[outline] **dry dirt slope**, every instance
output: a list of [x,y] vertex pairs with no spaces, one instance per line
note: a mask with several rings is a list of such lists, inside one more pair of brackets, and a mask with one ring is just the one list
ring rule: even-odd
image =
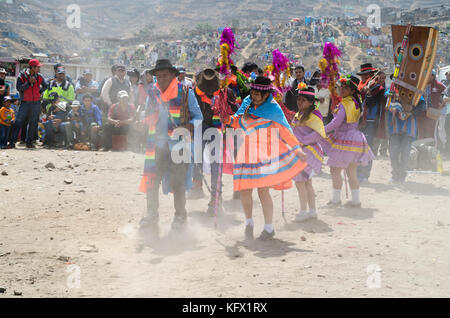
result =
[[[230,177],[225,176],[225,215],[215,221],[202,215],[208,200],[188,201],[189,225],[185,234],[168,234],[173,212],[172,198],[168,196],[161,200],[161,232],[158,240],[137,231],[138,222],[144,213],[145,197],[137,191],[143,164],[143,156],[131,153],[99,153],[38,150],[18,150],[0,152],[0,169],[9,175],[0,175],[0,288],[7,289],[0,297],[14,297],[14,291],[22,293],[22,297],[248,297],[328,297],[408,297],[415,296],[450,297],[449,255],[450,241],[450,178],[441,176],[420,174],[410,176],[404,190],[387,185],[390,167],[386,159],[374,162],[374,174],[370,184],[362,187],[363,209],[324,209],[330,194],[330,178],[326,168],[324,174],[314,179],[319,209],[319,220],[299,224],[290,222],[298,209],[296,190],[286,190],[287,211],[286,221],[281,217],[279,192],[273,192],[276,209],[275,226],[277,239],[269,242],[243,242],[243,216],[239,203],[231,201],[232,185]],[[261,208],[255,200],[256,235],[262,228]],[[380,278],[380,288],[369,289],[366,285],[369,275]],[[51,161],[57,167],[51,171],[43,166]],[[80,288],[75,288],[77,268],[80,275]],[[95,245],[92,252],[80,251],[90,245]],[[367,267],[380,269],[375,273],[367,273]],[[450,162],[445,162],[446,169],[450,169]]]

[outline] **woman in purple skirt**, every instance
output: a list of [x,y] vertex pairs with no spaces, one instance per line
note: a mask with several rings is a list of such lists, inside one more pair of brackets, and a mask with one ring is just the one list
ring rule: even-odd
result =
[[[298,87],[297,102],[299,111],[295,116],[291,124],[294,133],[302,147],[302,149],[307,156],[307,167],[295,177],[293,179],[295,182],[298,192],[300,204],[300,211],[295,217],[294,222],[301,222],[313,218],[317,218],[314,189],[312,183],[312,177],[316,174],[320,174],[323,158],[323,153],[322,148],[318,142],[322,139],[326,138],[322,115],[317,108],[314,88],[307,87],[305,83],[300,83]],[[309,211],[306,210],[309,205]]]
[[328,157],[327,165],[330,166],[333,186],[333,199],[327,204],[333,206],[337,206],[341,204],[341,191],[343,183],[341,172],[344,168],[348,177],[352,195],[352,201],[345,205],[352,207],[360,207],[359,182],[357,176],[357,165],[367,166],[370,161],[374,159],[374,156],[363,133],[357,129],[361,113],[361,103],[360,94],[358,90],[359,79],[350,75],[340,78],[340,94],[342,101],[333,112],[333,119],[325,128],[328,138],[321,144]]

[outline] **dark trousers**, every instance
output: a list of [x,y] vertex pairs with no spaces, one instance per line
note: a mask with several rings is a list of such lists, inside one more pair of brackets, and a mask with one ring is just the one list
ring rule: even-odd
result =
[[155,156],[157,175],[153,186],[149,186],[147,190],[147,211],[149,215],[157,215],[159,206],[159,187],[162,177],[168,173],[170,176],[170,184],[174,197],[175,215],[185,218],[187,214],[185,207],[186,203],[185,180],[188,168],[188,163],[181,163],[177,164],[173,162],[170,152],[168,148],[156,148],[155,152]]
[[108,150],[112,148],[112,136],[115,135],[127,135],[129,131],[130,127],[130,125],[119,127],[115,127],[115,126],[108,123],[108,124],[104,125],[103,130],[103,147]]
[[6,125],[0,124],[0,146],[2,149],[6,148],[8,142],[8,138],[11,127]]
[[392,169],[392,180],[400,182],[404,182],[407,175],[407,170],[413,138],[404,133],[400,134],[394,134],[390,136],[389,141],[389,150]]
[[60,124],[57,128],[54,126],[52,121],[51,120],[44,123],[45,131],[45,138],[44,142],[46,145],[50,145],[61,144],[65,141],[67,145],[67,139],[66,132],[65,127],[64,129],[66,123],[60,123]]
[[[214,204],[216,196],[216,191],[219,190],[219,201],[222,194],[222,181],[220,184],[218,190],[217,187],[218,185],[219,169],[222,164],[220,163],[214,162],[210,164],[211,174],[211,178],[210,180],[211,184],[210,189],[211,187],[211,192],[210,205]],[[203,163],[198,163],[194,165],[193,178],[194,182],[202,183],[203,179]],[[207,142],[203,140],[202,146],[203,144],[202,153],[203,154]],[[210,154],[215,156],[215,153]]]
[[[376,122],[371,122],[367,121],[366,125],[362,131],[365,136],[370,148],[373,149],[373,145],[376,133],[377,127]],[[361,182],[361,180],[367,178],[367,180],[370,176],[371,171],[372,167],[372,161],[370,161],[368,165],[369,166],[362,167],[364,166],[358,166],[357,172],[358,178]]]
[[40,111],[40,101],[36,102],[22,102],[19,108],[15,123],[14,124],[12,130],[12,143],[16,142],[20,130],[24,124],[28,121],[28,129],[23,130],[21,134],[26,134],[25,143],[30,144],[37,139],[37,130]]

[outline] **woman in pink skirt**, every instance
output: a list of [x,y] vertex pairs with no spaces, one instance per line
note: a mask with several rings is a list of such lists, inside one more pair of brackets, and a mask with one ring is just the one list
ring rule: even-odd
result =
[[327,165],[330,165],[333,187],[333,198],[327,205],[337,206],[341,204],[341,191],[343,183],[341,172],[344,168],[348,177],[352,195],[352,201],[347,204],[347,206],[354,207],[361,207],[359,188],[359,182],[357,176],[357,165],[367,166],[370,161],[374,159],[374,156],[363,133],[358,130],[358,125],[361,113],[361,105],[360,94],[358,90],[359,79],[350,75],[340,78],[340,87],[339,91],[342,98],[341,102],[333,112],[333,119],[325,128],[328,138],[321,144],[328,157]]
[[[304,83],[300,83],[298,87],[297,99],[297,103],[299,111],[295,116],[291,124],[294,133],[307,157],[307,165],[305,169],[293,178],[297,188],[300,204],[300,211],[295,217],[294,222],[301,222],[310,219],[317,218],[314,189],[312,183],[312,178],[315,174],[319,174],[321,170],[323,158],[323,151],[318,142],[326,138],[322,115],[316,105],[317,100],[315,96],[315,88],[309,87]],[[309,205],[309,211],[306,210]]]

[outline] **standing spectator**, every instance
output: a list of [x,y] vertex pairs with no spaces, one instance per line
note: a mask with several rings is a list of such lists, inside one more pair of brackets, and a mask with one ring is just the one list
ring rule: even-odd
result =
[[126,70],[124,66],[117,66],[115,75],[106,81],[103,87],[101,94],[102,99],[106,103],[107,107],[108,113],[111,105],[119,103],[118,92],[121,91],[126,91],[128,95],[131,93],[131,84],[129,80],[125,78]]
[[3,105],[0,109],[0,148],[2,149],[6,149],[10,130],[11,126],[15,119],[15,116],[14,111],[11,107],[11,103],[12,99],[11,96],[5,96]]
[[40,67],[43,65],[36,59],[29,60],[29,68],[20,74],[17,80],[16,87],[20,94],[21,100],[21,104],[13,126],[12,141],[13,148],[20,130],[25,122],[28,122],[28,129],[23,129],[21,133],[27,136],[25,140],[27,148],[35,148],[32,142],[37,139],[37,129],[39,117],[41,93],[46,89],[47,85],[44,78],[40,74]]
[[0,107],[2,106],[3,102],[5,96],[10,96],[10,88],[8,83],[6,83],[6,71],[4,68],[0,68]]
[[178,77],[178,81],[183,85],[192,89],[193,87],[193,82],[190,78],[186,76],[186,69],[182,66],[178,66],[180,67],[177,67],[179,73]]
[[112,135],[127,135],[130,130],[132,124],[135,119],[135,113],[136,111],[134,105],[129,103],[129,96],[127,91],[119,91],[117,99],[119,100],[118,104],[113,104],[110,108],[108,115],[108,122],[104,125],[103,146],[103,151],[109,151],[112,147]]
[[[52,80],[57,78],[58,70],[58,68],[64,68],[64,65],[62,63],[58,63],[56,64],[55,64],[53,68],[54,68],[54,77],[50,79],[49,78],[49,83]],[[67,74],[66,79],[69,83],[73,85],[73,81],[71,77],[68,75]]]
[[146,70],[145,70],[141,77],[141,81],[139,85],[139,90],[138,105],[144,105],[146,104],[146,100],[148,96],[148,90],[150,85],[153,84],[153,77],[151,74],[149,69],[148,69]]
[[49,95],[53,92],[57,92],[59,96],[60,100],[64,101],[67,105],[75,100],[75,90],[73,86],[66,78],[65,70],[62,66],[57,69],[56,78],[50,81],[48,88],[45,92],[43,97],[44,101],[49,99]]
[[284,97],[284,103],[287,108],[292,111],[297,112],[298,112],[297,99],[297,88],[299,83],[305,82],[305,77],[304,79],[305,71],[303,66],[296,66],[295,69],[295,79],[291,84],[291,90],[287,91]]
[[138,105],[139,101],[139,88],[140,74],[138,70],[137,69],[133,69],[133,70],[127,72],[128,77],[131,85],[130,90],[130,103],[136,105]]
[[87,94],[93,95],[93,96],[97,93],[98,87],[99,86],[97,81],[93,80],[93,74],[91,70],[88,69],[84,70],[83,75],[77,82],[75,86],[76,99],[81,103],[83,100],[83,96]]
[[82,112],[84,117],[84,125],[86,133],[89,135],[89,139],[90,145],[92,150],[97,150],[99,146],[99,136],[100,130],[102,126],[102,113],[100,109],[97,105],[93,104],[93,97],[87,93],[83,98]]

